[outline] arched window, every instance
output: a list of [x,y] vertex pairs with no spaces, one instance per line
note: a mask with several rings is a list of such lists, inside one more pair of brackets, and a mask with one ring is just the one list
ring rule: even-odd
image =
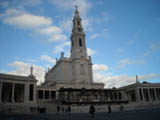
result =
[[81,29],[79,27],[78,31],[81,32]]
[[80,67],[80,72],[83,76],[85,73],[85,68],[83,64],[81,64]]
[[77,24],[80,25],[80,21],[77,21]]
[[79,38],[79,44],[81,48],[82,46],[82,40],[83,39]]

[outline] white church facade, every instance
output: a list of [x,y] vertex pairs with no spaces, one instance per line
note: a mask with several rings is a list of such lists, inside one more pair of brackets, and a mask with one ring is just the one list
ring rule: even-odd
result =
[[148,82],[140,83],[138,80],[138,75],[136,78],[136,83],[126,86],[119,88],[114,88],[110,89],[104,88],[104,83],[95,83],[93,80],[92,65],[92,61],[91,56],[88,56],[86,47],[85,34],[83,30],[81,19],[78,12],[77,7],[74,14],[72,32],[70,37],[71,43],[70,57],[65,57],[63,52],[61,53],[61,57],[56,63],[45,75],[45,81],[42,85],[38,86],[36,84],[38,80],[37,80],[33,74],[33,69],[31,66],[31,72],[29,76],[22,76],[5,74],[1,73],[0,76],[0,110],[6,110],[13,105],[19,106],[24,105],[26,106],[41,105],[45,104],[49,102],[53,104],[72,105],[72,104],[83,105],[81,104],[88,105],[90,104],[103,105],[111,104],[116,105],[129,105],[134,103],[138,106],[143,104],[147,105],[152,104],[160,105],[160,83],[146,83]]
[[64,57],[64,53],[61,53],[61,58],[57,61],[55,66],[48,71],[45,76],[45,83],[42,85],[47,86],[53,85],[52,86],[57,89],[58,89],[62,87],[67,88],[93,88],[97,89],[98,88],[104,88],[104,84],[102,83],[95,83],[93,82],[92,67],[92,63],[91,56],[88,56],[87,53],[85,38],[85,33],[84,33],[81,21],[78,10],[76,9],[73,20],[73,25],[71,37],[70,36],[71,42],[71,56],[67,58],[68,57]]

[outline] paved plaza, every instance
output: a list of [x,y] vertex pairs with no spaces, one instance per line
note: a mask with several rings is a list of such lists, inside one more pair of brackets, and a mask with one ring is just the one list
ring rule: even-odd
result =
[[149,110],[143,110],[131,111],[113,112],[111,114],[105,113],[95,113],[95,117],[93,119],[89,114],[85,113],[74,113],[70,115],[66,114],[56,114],[52,113],[44,115],[36,114],[24,115],[26,114],[12,114],[8,115],[0,114],[0,120],[93,120],[91,119],[96,120],[160,120],[160,109],[151,109]]

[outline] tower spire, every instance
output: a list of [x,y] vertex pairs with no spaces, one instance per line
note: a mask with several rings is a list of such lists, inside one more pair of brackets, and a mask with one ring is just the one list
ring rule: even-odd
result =
[[85,83],[92,83],[93,79],[92,78],[92,68],[91,59],[88,59],[87,54],[86,44],[85,41],[85,33],[84,33],[81,19],[79,15],[78,8],[78,6],[75,6],[74,16],[73,18],[73,22],[72,33],[70,38],[71,42],[71,52],[72,68],[72,81],[75,81],[77,84],[78,82]]
[[75,6],[75,10],[73,20],[73,24],[71,38],[71,44],[72,42],[71,51],[71,57],[74,58],[78,58],[82,57],[87,58],[86,46],[85,39],[85,33],[84,33],[82,25],[80,15],[79,17],[78,6]]
[[75,9],[77,12],[78,10],[78,6],[76,4]]
[[80,18],[78,10],[78,6],[75,6],[75,9],[74,18]]

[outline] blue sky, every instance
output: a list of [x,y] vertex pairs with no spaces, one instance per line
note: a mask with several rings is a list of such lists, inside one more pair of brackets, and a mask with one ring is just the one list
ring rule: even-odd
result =
[[73,6],[78,5],[78,7],[86,35],[86,39],[88,54],[92,56],[94,80],[96,82],[104,82],[108,88],[114,86],[118,87],[133,83],[135,82],[136,74],[139,75],[139,81],[160,82],[160,38],[160,0],[44,0],[0,0],[0,73],[6,73],[22,75],[29,75],[29,71],[31,64],[34,68],[34,73],[38,80],[39,78],[39,83],[44,81],[44,75],[48,68],[52,68],[55,63],[57,57],[58,60],[61,52],[64,51],[66,56],[70,56],[70,38],[72,26],[72,19],[75,7]]

